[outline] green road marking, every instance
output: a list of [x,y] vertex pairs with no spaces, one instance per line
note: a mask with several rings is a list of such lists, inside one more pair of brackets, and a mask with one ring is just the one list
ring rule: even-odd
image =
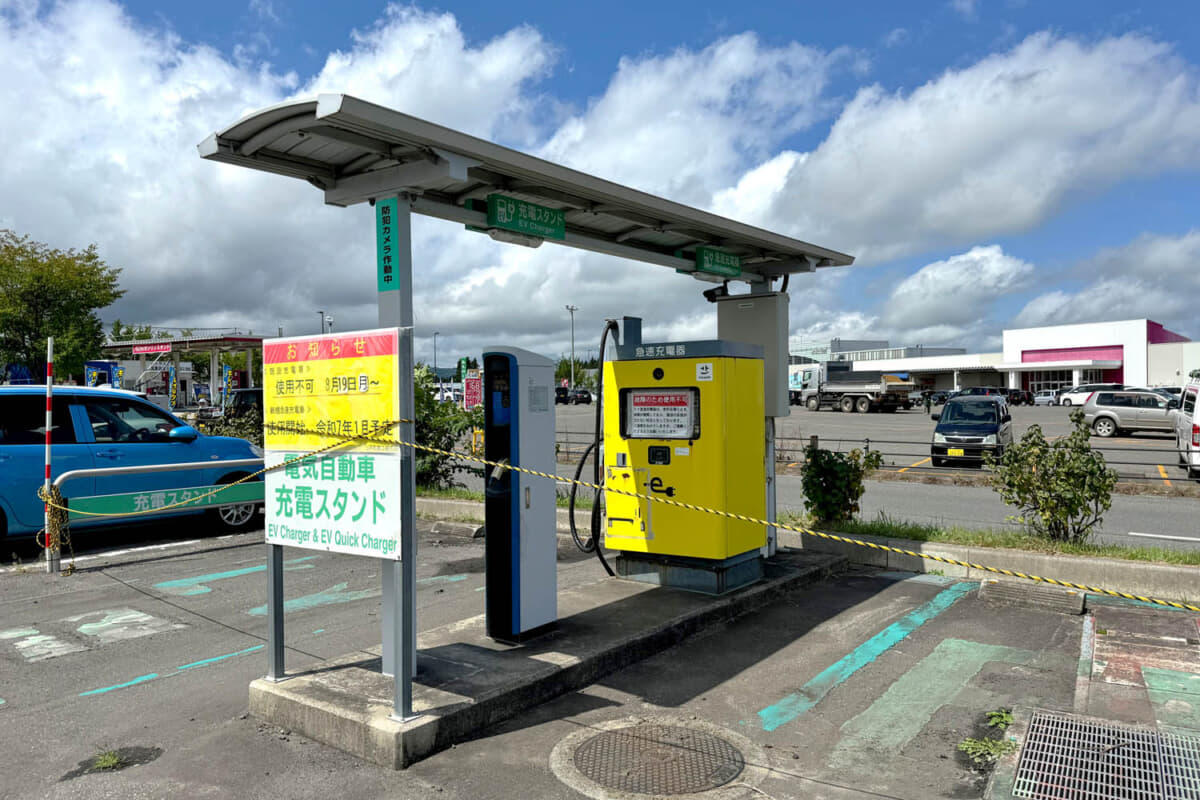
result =
[[1160,725],[1189,729],[1194,732],[1200,730],[1200,675],[1173,670],[1143,666],[1141,670],[1156,719]]
[[88,696],[100,694],[119,689],[125,688],[151,680],[158,677],[158,673],[150,673],[123,683],[88,691],[82,692],[78,696]]
[[829,759],[829,766],[834,769],[878,770],[897,755],[910,740],[918,735],[936,711],[953,700],[954,696],[989,662],[1002,661],[1013,664],[1025,664],[1035,656],[1034,652],[1013,648],[954,639],[941,641],[933,651],[892,685],[867,709],[841,726],[841,736]]
[[209,658],[183,665],[178,667],[177,670],[182,670],[205,666],[231,658],[262,650],[266,645],[260,644],[236,652]]
[[[212,582],[266,571],[266,564],[256,566],[182,579],[166,581],[155,584],[154,588],[160,589],[176,595],[187,596],[212,592],[211,588],[203,584]],[[299,569],[309,569],[314,565],[303,563],[318,558],[318,556],[309,556],[284,561],[284,569],[288,571]]]

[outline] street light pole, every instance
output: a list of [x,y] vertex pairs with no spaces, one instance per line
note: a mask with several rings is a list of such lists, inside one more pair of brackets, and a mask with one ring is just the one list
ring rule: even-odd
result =
[[570,379],[571,389],[575,388],[575,381],[574,368],[575,364],[574,345],[575,341],[574,332],[574,312],[578,310],[577,306],[568,303],[565,307],[570,314],[571,322],[571,344]]

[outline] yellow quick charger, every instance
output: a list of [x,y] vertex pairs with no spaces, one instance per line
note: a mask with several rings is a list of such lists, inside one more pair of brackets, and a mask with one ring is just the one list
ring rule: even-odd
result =
[[627,318],[622,344],[617,347],[618,359],[604,362],[604,443],[603,458],[607,520],[604,537],[607,548],[629,554],[645,554],[722,562],[758,550],[766,544],[766,526],[620,494],[618,490],[650,495],[762,519],[766,517],[763,360],[760,346],[719,340],[645,345],[640,340],[640,327]]

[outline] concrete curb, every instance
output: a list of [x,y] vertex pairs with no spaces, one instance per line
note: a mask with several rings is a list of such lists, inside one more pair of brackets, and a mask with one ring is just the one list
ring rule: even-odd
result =
[[[881,545],[1063,581],[1160,599],[1196,604],[1199,599],[1196,595],[1200,580],[1200,567],[1150,563],[1118,559],[1052,554],[997,548],[987,548],[863,535],[846,536],[850,538]],[[779,531],[779,545],[812,552],[839,553],[850,561],[888,569],[927,573],[936,570],[950,577],[981,580],[987,578],[1007,579],[991,572],[784,531]]]
[[[405,723],[391,718],[391,679],[380,674],[378,659],[364,658],[362,652],[314,665],[278,684],[260,678],[249,685],[251,715],[386,767],[399,770],[497,723],[562,694],[590,685],[604,676],[660,652],[708,628],[729,621],[768,604],[788,592],[829,576],[844,566],[845,559],[823,554],[784,553],[769,565],[764,580],[721,597],[706,598],[685,611],[661,617],[640,630],[615,630],[579,653],[539,652],[536,640],[528,650],[517,649],[512,656],[491,652],[472,642],[485,642],[482,616],[420,634],[419,647],[432,655],[448,642],[466,643],[468,650],[484,653],[488,675],[477,669],[452,684],[414,686],[414,706],[422,715]],[[617,602],[637,602],[635,596],[647,593],[647,587],[623,582],[604,582],[574,590],[592,596],[593,609]],[[462,692],[461,685],[473,681],[478,691]],[[505,663],[518,667],[504,680]]]
[[[477,502],[417,497],[417,515],[427,519],[438,520],[439,525],[446,521],[452,521],[464,526],[471,526],[473,530],[484,523],[484,505]],[[590,532],[591,518],[591,509],[577,509],[575,513],[576,527],[584,537]],[[557,509],[557,530],[560,535],[570,533],[569,520],[569,513],[567,509]],[[453,535],[450,528],[437,532]]]
[[[847,536],[858,540],[987,566],[1132,594],[1192,604],[1200,603],[1200,567],[1162,564],[1107,558],[1035,553],[1028,551],[980,547],[862,535]],[[856,545],[851,545],[781,530],[778,537],[779,545],[807,551],[841,554],[852,562],[887,569],[926,573],[936,570],[948,576],[967,579],[1006,578],[989,572]],[[418,513],[431,517],[442,516],[483,518],[482,503],[417,498]],[[582,531],[590,525],[590,512],[576,509],[576,525]],[[560,534],[569,533],[567,510],[558,509],[558,527]]]

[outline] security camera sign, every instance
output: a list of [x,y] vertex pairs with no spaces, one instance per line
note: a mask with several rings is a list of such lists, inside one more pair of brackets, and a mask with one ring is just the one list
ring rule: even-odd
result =
[[694,435],[694,390],[633,390],[628,393],[627,426],[627,438],[691,439]]

